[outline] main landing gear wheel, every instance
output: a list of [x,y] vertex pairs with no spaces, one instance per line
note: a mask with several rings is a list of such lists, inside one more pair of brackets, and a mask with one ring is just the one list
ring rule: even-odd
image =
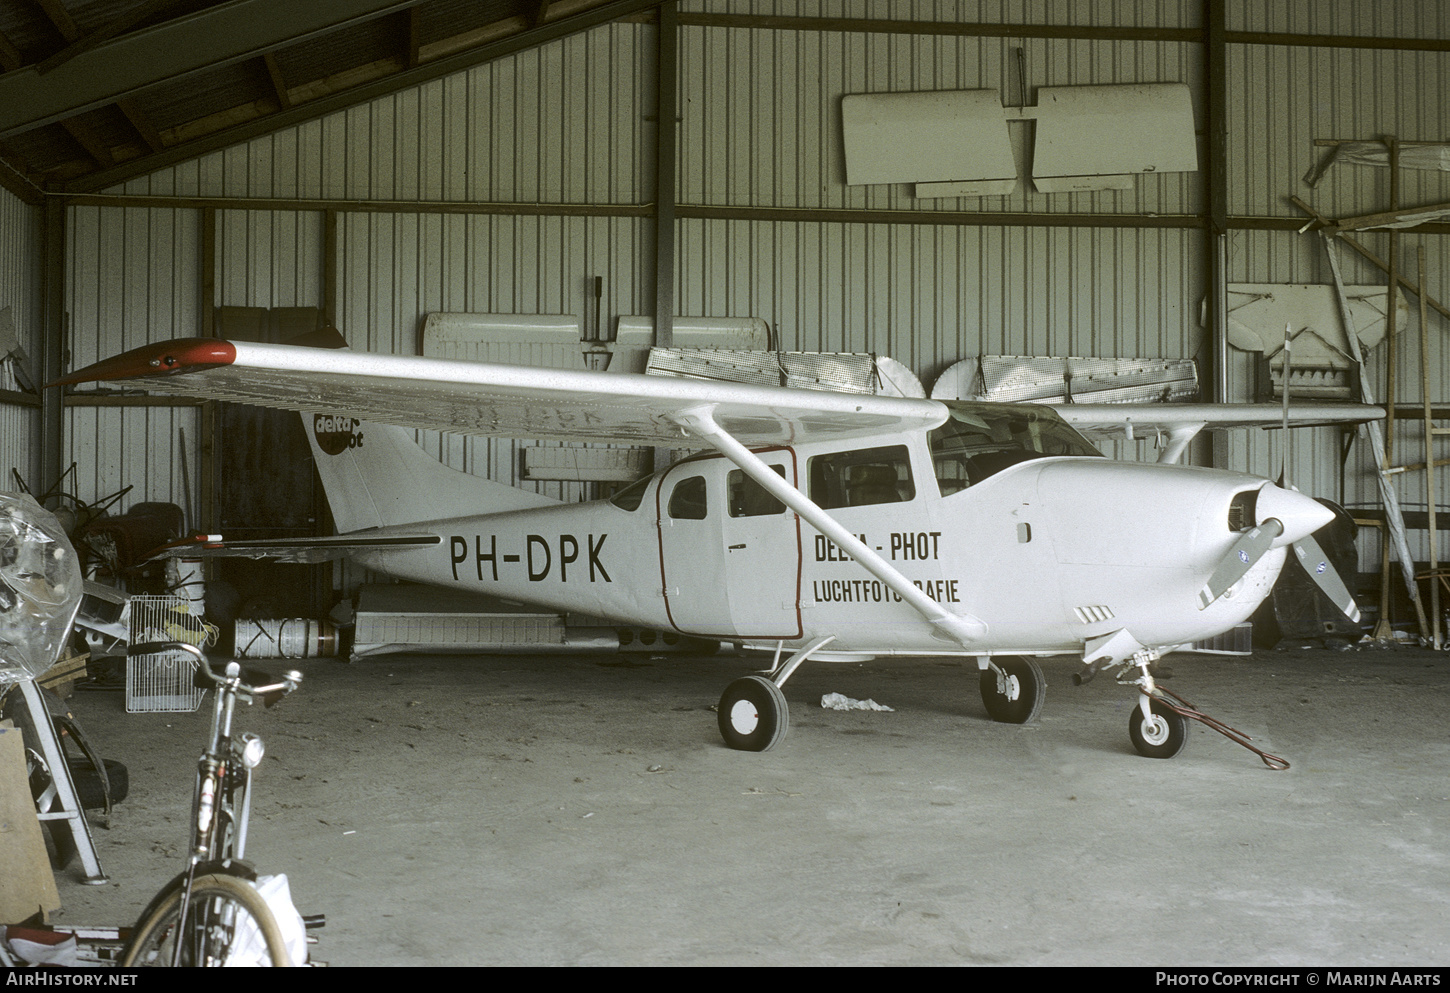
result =
[[1040,668],[1034,659],[1024,657],[993,657],[991,666],[980,673],[980,688],[983,701],[991,719],[1001,723],[1024,724],[1036,719],[1040,712],[1045,696],[1045,682]]
[[756,674],[735,680],[727,687],[718,704],[718,718],[720,731],[727,745],[734,749],[750,751],[765,751],[775,746],[787,733],[789,718],[789,709],[781,690],[769,679]]
[[1187,719],[1156,698],[1149,703],[1153,716],[1151,721],[1145,720],[1141,708],[1135,705],[1130,716],[1129,731],[1133,746],[1144,757],[1165,759],[1174,757],[1181,752],[1187,741]]

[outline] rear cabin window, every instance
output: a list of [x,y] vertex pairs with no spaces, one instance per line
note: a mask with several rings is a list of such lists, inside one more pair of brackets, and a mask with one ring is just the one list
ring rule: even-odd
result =
[[670,497],[667,510],[668,516],[673,519],[704,520],[707,514],[706,481],[701,475],[684,479],[675,484]]
[[901,445],[848,451],[813,457],[807,462],[811,499],[824,509],[906,502],[914,499],[916,494],[910,467],[907,446]]
[[[727,475],[727,495],[729,515],[733,518],[777,515],[786,512],[785,504],[772,495],[762,486],[739,469],[734,469]],[[771,469],[784,479],[785,475],[784,466],[772,465]]]

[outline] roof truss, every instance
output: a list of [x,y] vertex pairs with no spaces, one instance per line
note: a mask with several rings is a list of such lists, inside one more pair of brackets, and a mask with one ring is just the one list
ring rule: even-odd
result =
[[333,0],[110,0],[0,0],[0,158],[19,179],[6,184],[22,195],[93,192],[198,156],[621,18],[647,15],[661,0]]

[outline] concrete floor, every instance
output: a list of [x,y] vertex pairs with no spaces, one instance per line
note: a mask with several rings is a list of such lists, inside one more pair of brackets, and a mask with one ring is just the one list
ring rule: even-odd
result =
[[[1197,724],[1184,754],[1170,761],[1139,758],[1126,737],[1131,695],[1108,679],[1073,688],[1070,662],[1045,662],[1049,695],[1040,721],[1023,727],[991,724],[979,700],[975,665],[952,660],[804,666],[786,687],[793,727],[783,745],[763,755],[730,751],[721,744],[712,707],[726,683],[750,668],[741,658],[395,656],[366,662],[306,661],[304,687],[274,710],[243,709],[238,724],[266,738],[250,854],[263,872],[286,872],[301,912],[328,916],[313,956],[335,965],[847,965],[851,964],[1447,966],[1450,957],[1450,657],[1401,649],[1261,653],[1251,658],[1174,656],[1169,687],[1293,763],[1285,772]],[[96,838],[109,885],[80,886],[77,865],[59,873],[62,924],[129,924],[156,889],[181,868],[195,761],[207,713],[126,715],[120,693],[82,692],[72,707],[103,753],[129,765],[131,794]],[[892,713],[822,711],[825,692],[881,701]]]

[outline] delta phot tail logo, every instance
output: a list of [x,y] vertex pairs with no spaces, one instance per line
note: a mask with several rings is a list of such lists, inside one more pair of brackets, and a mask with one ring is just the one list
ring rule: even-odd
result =
[[361,447],[364,435],[358,430],[362,423],[354,418],[344,416],[315,414],[313,424],[314,435],[320,448],[329,455],[339,455],[351,448]]

